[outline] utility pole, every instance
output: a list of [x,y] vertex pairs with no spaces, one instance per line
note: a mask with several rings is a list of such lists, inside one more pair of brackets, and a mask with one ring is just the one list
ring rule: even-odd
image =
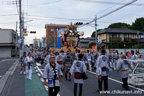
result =
[[18,36],[17,31],[18,22],[16,20],[16,41],[15,52],[15,56],[17,59],[17,39],[18,41],[17,36]]
[[54,31],[54,50],[56,48],[55,39],[55,28]]
[[23,35],[24,31],[24,13],[23,11],[22,18],[22,55],[23,57],[24,47],[24,33]]
[[22,37],[23,39],[22,34],[22,10],[21,6],[22,8],[21,4],[22,2],[21,1],[23,0],[19,0],[19,17],[20,25],[19,23],[20,33],[20,42],[21,40],[20,45],[20,57],[22,57]]
[[97,36],[97,16],[95,16],[95,44],[96,42],[95,50],[97,50],[97,42],[98,44],[97,39],[98,41]]

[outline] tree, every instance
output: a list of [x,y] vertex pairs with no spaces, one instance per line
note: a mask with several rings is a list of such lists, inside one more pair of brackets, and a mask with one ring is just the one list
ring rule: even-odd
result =
[[144,48],[144,46],[140,45],[141,44],[137,44],[132,47],[134,48]]
[[92,48],[93,45],[97,45],[96,44],[95,42],[91,42],[89,45],[89,48]]
[[114,23],[108,26],[108,28],[125,28],[130,29],[131,27],[131,25],[126,23],[122,23],[121,22],[117,23]]
[[119,48],[119,43],[117,39],[115,39],[113,44],[112,48]]
[[132,29],[137,30],[144,32],[144,18],[137,18],[133,24],[132,22]]
[[[91,37],[95,37],[95,31],[94,31],[91,36]],[[97,32],[98,32],[103,29],[98,29]]]
[[124,42],[122,40],[119,44],[119,48],[124,48]]

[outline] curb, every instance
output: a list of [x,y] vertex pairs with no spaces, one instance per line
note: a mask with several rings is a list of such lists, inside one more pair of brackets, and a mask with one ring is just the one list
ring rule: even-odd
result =
[[0,96],[2,92],[7,81],[10,75],[14,75],[13,74],[19,62],[19,59],[16,59],[12,66],[10,68],[3,76],[0,80]]

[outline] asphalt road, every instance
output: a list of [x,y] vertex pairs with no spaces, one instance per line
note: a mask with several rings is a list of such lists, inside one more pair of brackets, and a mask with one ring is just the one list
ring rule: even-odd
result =
[[6,72],[11,66],[14,62],[16,60],[12,59],[1,59],[0,62],[0,76],[4,75]]
[[[108,88],[111,93],[107,94],[103,94],[97,93],[98,87],[98,81],[95,74],[95,70],[92,71],[94,72],[87,72],[88,78],[90,78],[84,81],[83,90],[83,96],[104,96],[106,95],[111,96],[115,95],[119,96],[123,95],[132,96],[144,96],[144,86],[135,87],[130,85],[129,88],[131,93],[132,92],[139,90],[136,88],[139,88],[143,90],[143,92],[139,91],[141,92],[137,91],[140,92],[136,94],[132,93],[127,94],[127,93],[122,94],[116,92],[121,91],[121,92],[125,91],[122,87],[120,74],[122,73],[116,73],[118,72],[114,71],[110,73],[109,72]],[[73,91],[74,85],[73,81],[66,81],[64,78],[63,76],[61,84],[61,89],[59,95],[62,96],[73,96]],[[39,73],[42,73],[44,69],[44,66],[46,65],[42,65],[42,66],[39,64],[37,64],[37,66],[41,72]],[[42,78],[41,76],[40,78]]]
[[[9,77],[8,81],[1,96],[30,96],[26,94],[26,88],[25,86],[27,82],[25,80],[25,75],[21,75],[19,74],[20,70],[20,66],[17,66],[16,70],[13,75]],[[108,94],[103,94],[97,93],[98,85],[98,81],[95,74],[95,70],[92,71],[94,72],[87,72],[88,78],[90,78],[84,81],[83,90],[83,94],[82,96],[113,96],[113,95],[122,96],[122,95],[125,96],[125,95],[130,96],[144,96],[144,92],[140,93],[142,94],[124,94],[115,93],[115,94],[110,93]],[[120,75],[121,74],[116,72],[116,71],[112,71],[114,72],[109,73],[108,88],[110,92],[114,92],[119,90],[119,91],[123,92],[125,90],[122,88]],[[73,89],[74,85],[73,81],[66,81],[63,76],[62,80],[60,88],[61,86],[61,88],[58,96],[73,96]],[[44,70],[45,65],[37,64],[33,66],[36,73],[32,74],[35,75],[37,75],[39,79],[37,83],[41,83],[43,87],[43,90],[41,91],[45,91],[47,94],[48,88],[45,86],[44,85],[42,75],[42,74]],[[142,91],[144,91],[144,86],[138,87],[130,86],[130,91],[132,91],[133,92],[138,90],[139,87]],[[34,85],[32,86],[36,86],[38,85]],[[36,96],[34,95],[33,95],[32,96]],[[40,88],[39,90],[41,90]],[[33,79],[34,81],[34,78]]]

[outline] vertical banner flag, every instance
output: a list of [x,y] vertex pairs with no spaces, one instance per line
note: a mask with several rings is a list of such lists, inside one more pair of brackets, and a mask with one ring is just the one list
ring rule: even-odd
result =
[[58,34],[57,37],[57,48],[60,49],[61,47],[61,41],[59,36],[60,34],[60,29],[57,29]]
[[95,47],[97,46],[93,45],[92,48],[92,50],[95,50]]

